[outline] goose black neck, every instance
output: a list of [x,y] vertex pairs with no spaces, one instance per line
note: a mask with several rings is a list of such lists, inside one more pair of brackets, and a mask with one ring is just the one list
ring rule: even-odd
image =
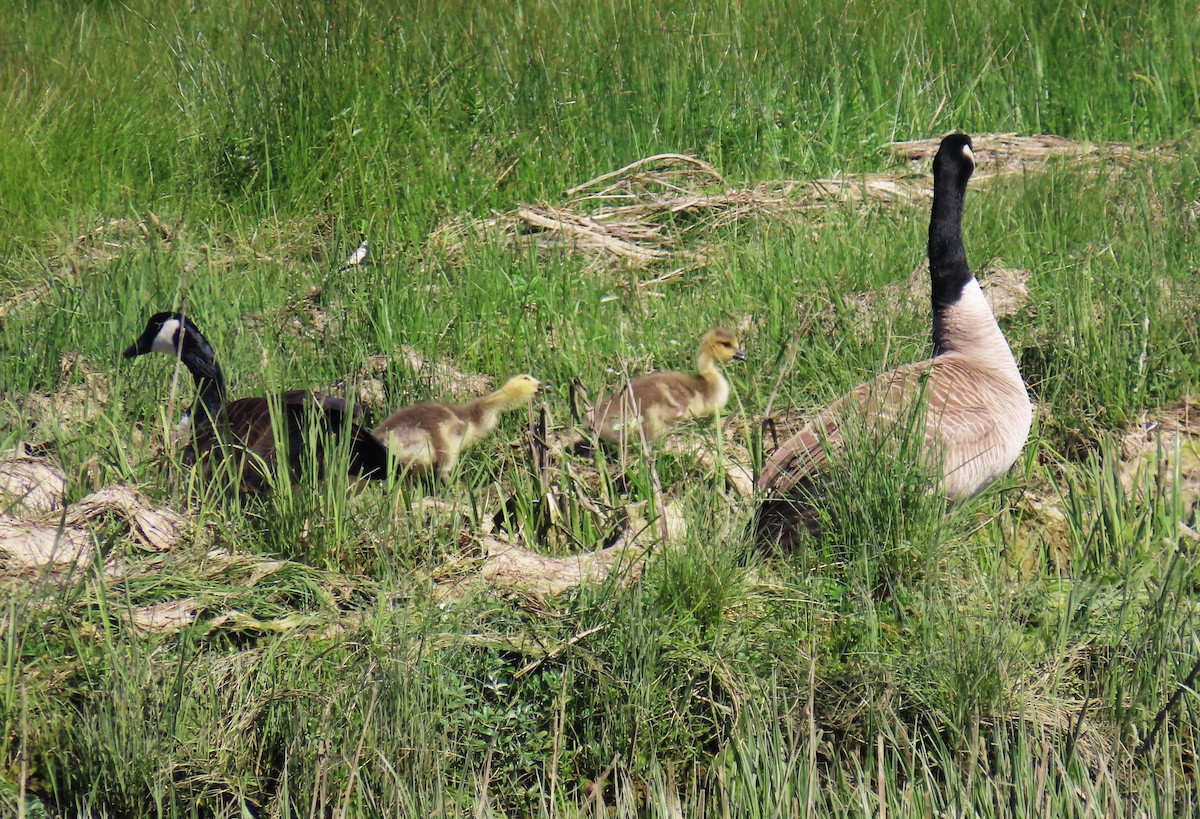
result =
[[936,320],[945,310],[957,303],[973,276],[968,265],[962,238],[962,216],[966,187],[965,180],[961,181],[936,177],[927,249],[930,268],[932,305],[934,316],[934,341],[935,353],[943,347],[938,330],[940,323]]
[[196,383],[199,400],[210,418],[215,418],[226,398],[226,386],[222,371],[216,360],[211,348],[205,341],[192,338],[185,340],[180,356],[181,361],[191,373]]

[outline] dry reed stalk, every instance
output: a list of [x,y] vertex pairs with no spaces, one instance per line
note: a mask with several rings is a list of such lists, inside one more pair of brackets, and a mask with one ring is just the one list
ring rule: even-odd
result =
[[[439,227],[430,241],[452,257],[462,257],[469,242],[482,236],[519,247],[536,247],[539,251],[577,254],[589,258],[587,269],[599,271],[669,264],[684,271],[704,263],[712,250],[703,235],[719,229],[756,219],[793,220],[806,213],[848,203],[886,207],[925,204],[931,196],[927,169],[913,167],[913,163],[927,163],[936,151],[938,139],[888,143],[883,150],[907,161],[908,165],[884,172],[843,174],[811,180],[777,180],[742,188],[731,187],[717,169],[700,158],[683,154],[657,154],[636,161],[567,189],[563,204],[524,204],[506,213],[479,220],[454,220]],[[1005,174],[1041,168],[1051,161],[1064,160],[1093,163],[1112,161],[1124,163],[1148,153],[1172,156],[1167,145],[1143,151],[1125,144],[1076,142],[1048,135],[991,134],[973,137],[979,168],[976,177],[984,182]]]

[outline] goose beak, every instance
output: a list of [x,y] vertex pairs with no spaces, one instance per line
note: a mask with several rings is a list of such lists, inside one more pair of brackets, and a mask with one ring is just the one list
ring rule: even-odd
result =
[[739,348],[733,353],[733,360],[740,361],[745,360],[747,356],[743,349]]
[[155,348],[155,343],[157,338],[163,331],[152,324],[130,345],[124,350],[123,355],[124,359],[129,359],[152,352]]

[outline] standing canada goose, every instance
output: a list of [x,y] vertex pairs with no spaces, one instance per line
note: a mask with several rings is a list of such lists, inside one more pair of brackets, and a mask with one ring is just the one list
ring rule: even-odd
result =
[[544,386],[532,375],[522,374],[511,378],[499,389],[488,395],[460,405],[427,402],[400,409],[372,431],[386,445],[401,466],[417,474],[434,470],[443,481],[448,481],[462,453],[491,433],[498,425],[501,414],[527,404]]
[[950,501],[965,499],[981,491],[1008,470],[1026,443],[1032,420],[1031,403],[1017,364],[974,275],[968,266],[962,240],[961,223],[966,186],[975,166],[970,137],[955,133],[943,139],[933,163],[934,193],[927,245],[932,295],[933,354],[930,359],[905,365],[864,383],[826,408],[770,456],[759,479],[757,488],[767,495],[757,521],[759,536],[779,542],[789,541],[798,523],[815,529],[814,484],[830,453],[842,448],[841,428],[853,413],[874,429],[887,429],[886,423],[903,418],[903,413],[925,401],[924,450],[940,474],[940,489]]
[[635,378],[615,394],[597,404],[587,416],[587,425],[602,438],[617,444],[638,440],[638,426],[643,431],[648,442],[661,437],[669,427],[690,419],[711,416],[722,410],[729,398],[729,383],[715,364],[746,359],[735,335],[723,329],[712,329],[701,339],[696,355],[696,375],[674,372],[656,373]]
[[[225,456],[240,452],[244,460],[238,468],[241,491],[251,493],[263,490],[281,455],[296,475],[303,461],[305,431],[312,428],[339,436],[344,430],[350,435],[350,474],[360,478],[383,479],[389,464],[385,447],[357,424],[362,410],[356,403],[350,406],[351,419],[346,419],[347,401],[306,390],[283,391],[277,398],[249,397],[227,402],[226,382],[211,345],[192,321],[180,313],[160,312],[151,317],[139,338],[123,352],[126,360],[155,351],[177,358],[190,370],[196,383],[199,402],[190,419],[191,446],[184,452],[185,463],[205,462],[206,469],[211,472],[210,458],[219,451]],[[280,431],[273,427],[271,405],[278,401],[277,419],[286,426]],[[317,460],[321,463],[324,447],[318,437]],[[280,454],[276,450],[277,438],[286,450]]]

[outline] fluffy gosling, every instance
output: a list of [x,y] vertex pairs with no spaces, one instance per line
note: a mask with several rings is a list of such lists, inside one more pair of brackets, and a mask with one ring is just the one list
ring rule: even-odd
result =
[[713,329],[701,339],[696,355],[696,374],[673,372],[656,373],[635,378],[622,389],[593,407],[586,420],[587,426],[601,438],[617,444],[638,440],[639,426],[648,443],[659,438],[670,428],[691,419],[711,416],[723,409],[729,399],[729,383],[716,365],[746,358],[736,336],[723,329]]
[[486,396],[460,405],[427,402],[401,409],[373,430],[373,434],[384,443],[403,468],[418,474],[434,471],[442,481],[448,481],[463,452],[490,434],[498,425],[501,414],[525,405],[543,389],[543,384],[531,375],[523,374],[510,378],[501,388]]

